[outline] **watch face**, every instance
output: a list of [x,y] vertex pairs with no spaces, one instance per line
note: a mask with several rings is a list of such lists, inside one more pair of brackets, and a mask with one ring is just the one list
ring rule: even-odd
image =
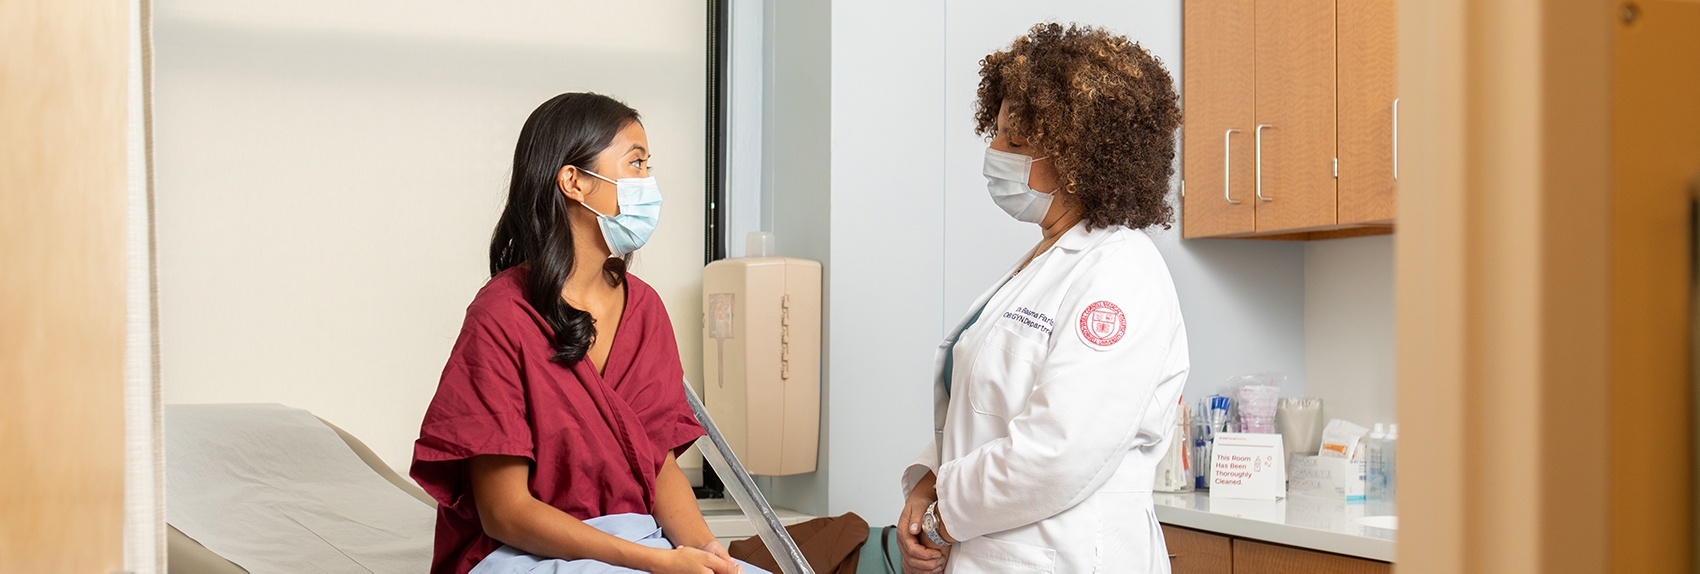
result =
[[923,516],[923,527],[928,530],[936,530],[937,522],[935,515],[928,513]]

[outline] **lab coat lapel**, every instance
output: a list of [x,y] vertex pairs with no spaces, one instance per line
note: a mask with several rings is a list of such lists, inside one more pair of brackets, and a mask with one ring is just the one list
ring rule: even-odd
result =
[[981,294],[943,340],[935,352],[934,387],[934,404],[935,434],[942,432],[948,407],[949,397],[946,387],[944,368],[946,358],[969,324],[981,313],[988,302],[1035,253],[1031,250],[1008,269],[992,286]]

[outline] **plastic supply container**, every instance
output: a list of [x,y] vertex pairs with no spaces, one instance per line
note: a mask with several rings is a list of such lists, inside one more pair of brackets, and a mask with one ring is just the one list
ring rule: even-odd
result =
[[1237,394],[1239,399],[1240,431],[1248,433],[1276,433],[1275,420],[1279,399],[1280,387],[1271,385],[1248,385],[1239,388]]
[[1191,437],[1190,420],[1186,406],[1183,402],[1176,405],[1175,427],[1165,455],[1159,462],[1153,490],[1160,492],[1191,492],[1195,490],[1196,484],[1192,451],[1194,447]]
[[1294,454],[1313,456],[1319,454],[1322,430],[1326,422],[1322,398],[1282,398],[1278,403],[1275,421],[1275,430],[1282,435],[1286,459],[1290,460]]
[[1276,433],[1275,422],[1277,407],[1282,389],[1287,379],[1286,375],[1278,373],[1262,373],[1231,377],[1225,383],[1222,394],[1232,399],[1228,429],[1231,432],[1270,434]]
[[1384,474],[1387,485],[1386,503],[1388,510],[1387,514],[1396,516],[1397,484],[1397,460],[1398,424],[1390,424],[1388,434],[1385,440],[1383,451],[1383,459],[1386,469]]
[[1364,440],[1366,471],[1366,513],[1370,515],[1395,515],[1393,490],[1395,483],[1395,470],[1394,466],[1396,437],[1396,427],[1389,433],[1382,423],[1376,423],[1372,431]]
[[1366,500],[1378,502],[1386,499],[1386,484],[1383,463],[1383,444],[1385,440],[1385,426],[1381,423],[1375,423],[1372,430],[1364,440],[1364,445],[1366,465]]

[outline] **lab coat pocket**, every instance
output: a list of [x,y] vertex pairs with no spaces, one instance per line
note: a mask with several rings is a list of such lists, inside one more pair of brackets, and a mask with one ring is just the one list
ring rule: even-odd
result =
[[1010,419],[1024,410],[1028,398],[1033,391],[1038,369],[1038,359],[1043,357],[1044,345],[999,327],[993,327],[987,336],[974,360],[969,379],[969,402],[976,413]]
[[1108,492],[1100,491],[1095,497],[1104,511],[1099,520],[1097,538],[1097,562],[1101,572],[1132,572],[1155,573],[1168,571],[1168,563],[1166,545],[1151,505],[1151,494],[1143,492]]
[[1052,549],[1000,540],[988,537],[981,537],[962,544],[953,551],[950,560],[953,572],[970,572],[1049,573],[1055,571],[1056,551]]

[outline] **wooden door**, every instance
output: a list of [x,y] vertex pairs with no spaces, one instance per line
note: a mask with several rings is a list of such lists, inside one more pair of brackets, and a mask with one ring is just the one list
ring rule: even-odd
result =
[[1337,182],[1338,224],[1391,223],[1395,216],[1394,130],[1396,87],[1396,0],[1349,0],[1337,3],[1337,144],[1340,174]]
[[1170,560],[1172,574],[1233,574],[1231,539],[1224,536],[1163,524],[1161,527]]
[[129,5],[122,1],[19,0],[0,2],[0,288],[0,461],[0,572],[114,572],[123,567],[126,139]]
[[1294,231],[1335,225],[1336,221],[1336,187],[1332,169],[1335,156],[1335,99],[1336,77],[1334,0],[1261,0],[1255,5],[1256,120],[1262,127],[1259,146],[1257,126],[1253,126],[1254,150],[1261,152],[1261,194],[1256,207],[1256,230],[1260,233]]
[[1233,544],[1233,574],[1288,574],[1295,573],[1318,574],[1391,574],[1391,564],[1270,544],[1234,539]]
[[1254,0],[1190,0],[1184,5],[1183,78],[1183,180],[1186,186],[1182,214],[1182,233],[1187,238],[1246,234],[1256,231],[1254,190],[1253,137],[1255,102],[1255,44]]
[[1611,390],[1612,492],[1610,507],[1612,572],[1691,572],[1689,553],[1693,544],[1693,406],[1690,357],[1689,302],[1692,277],[1691,203],[1700,184],[1700,33],[1700,2],[1641,0],[1618,16],[1613,64],[1612,107]]

